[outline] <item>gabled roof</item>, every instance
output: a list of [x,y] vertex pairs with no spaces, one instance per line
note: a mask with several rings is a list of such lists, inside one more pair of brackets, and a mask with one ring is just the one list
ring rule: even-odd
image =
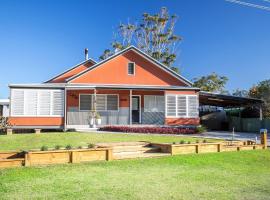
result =
[[112,59],[127,52],[128,51],[132,50],[139,54],[149,61],[155,64],[155,65],[163,70],[176,78],[181,81],[182,81],[189,86],[192,86],[193,83],[177,73],[172,70],[160,62],[150,56],[134,46],[130,46],[125,49],[120,51],[104,60],[96,64],[81,72],[71,77],[66,80],[67,82],[68,83],[73,80],[81,76],[89,71],[94,69],[98,67]]
[[44,82],[44,83],[48,83],[59,77],[60,77],[66,73],[67,73],[76,68],[89,62],[91,62],[95,65],[97,62],[94,60],[90,58],[89,59],[84,61],[80,63],[75,65],[76,66],[73,66],[67,70],[63,72],[62,73],[57,75],[50,79]]

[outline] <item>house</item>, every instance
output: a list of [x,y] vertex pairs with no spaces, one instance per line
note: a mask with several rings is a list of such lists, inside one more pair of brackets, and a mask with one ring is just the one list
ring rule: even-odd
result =
[[9,99],[0,99],[0,117],[8,117],[9,115]]
[[10,118],[10,122],[14,128],[28,128],[53,129],[58,128],[65,129],[88,128],[91,121],[90,116],[90,111],[96,109],[101,117],[101,125],[131,125],[135,124],[156,125],[171,125],[175,126],[190,125],[200,125],[198,109],[199,101],[198,97],[199,89],[192,87],[192,83],[187,79],[171,70],[134,46],[129,47],[98,63],[91,59],[88,59],[88,54],[86,51],[86,60],[62,73],[41,84],[10,84],[10,101],[11,105]]

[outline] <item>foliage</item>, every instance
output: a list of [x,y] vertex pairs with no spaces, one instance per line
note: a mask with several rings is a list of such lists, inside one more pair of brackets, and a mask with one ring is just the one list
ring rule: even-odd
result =
[[65,150],[71,150],[72,149],[72,145],[68,144],[65,148],[67,149]]
[[99,113],[97,111],[95,117],[97,119],[101,119],[101,117]]
[[249,96],[255,98],[261,99],[265,102],[264,103],[262,106],[263,112],[263,116],[266,118],[270,118],[270,79],[259,82],[256,86],[255,84],[249,91]]
[[207,132],[207,128],[205,126],[201,125],[196,127],[196,132],[198,133],[202,133]]
[[212,74],[205,76],[203,76],[196,78],[193,79],[194,84],[193,85],[194,87],[198,87],[199,88],[203,91],[213,92],[222,93],[226,92],[224,89],[226,84],[228,80],[229,79],[225,76],[221,76],[213,72]]
[[48,151],[48,146],[43,145],[40,149],[42,151]]
[[176,127],[138,127],[120,126],[106,126],[101,128],[101,131],[121,132],[130,133],[150,133],[169,134],[192,134],[196,133],[196,132],[195,128]]
[[181,139],[180,144],[185,144],[185,142],[186,141],[182,140]]
[[203,143],[207,143],[207,140],[205,139],[204,138]]
[[249,92],[246,90],[237,89],[233,91],[232,94],[233,96],[244,97],[249,97]]
[[57,150],[61,149],[61,145],[56,145],[55,148]]
[[143,13],[141,20],[137,22],[132,23],[128,22],[127,24],[122,23],[118,26],[114,35],[114,40],[111,45],[112,49],[106,49],[100,57],[101,60],[103,60],[114,54],[114,53],[127,47],[131,45],[135,45],[141,50],[162,63],[169,67],[177,72],[178,68],[172,66],[176,59],[177,55],[176,53],[178,49],[181,39],[182,38],[174,33],[175,25],[177,21],[178,17],[175,15],[170,15],[166,7],[162,7],[159,13],[152,15],[148,13]]
[[94,148],[95,146],[95,144],[91,143],[89,143],[88,146],[88,148]]
[[1,129],[5,130],[10,127],[11,127],[11,123],[10,125],[8,117],[6,117],[0,116],[0,131]]
[[82,149],[83,147],[82,146],[78,146],[78,149]]

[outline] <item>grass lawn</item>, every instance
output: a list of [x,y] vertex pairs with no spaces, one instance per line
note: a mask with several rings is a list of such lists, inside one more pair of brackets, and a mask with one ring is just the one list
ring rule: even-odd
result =
[[[19,150],[40,149],[41,146],[45,145],[51,148],[53,148],[57,145],[64,147],[69,144],[73,147],[86,146],[90,143],[107,142],[112,142],[135,141],[141,141],[164,142],[179,142],[182,140],[189,141],[193,141],[193,142],[197,140],[197,138],[178,136],[168,136],[160,135],[162,136],[147,134],[138,134],[104,133],[84,133],[69,132],[65,133],[53,133],[31,134],[24,134],[4,135],[0,135],[0,151],[7,150]],[[209,141],[215,141],[213,140],[206,140]]]
[[239,200],[243,199],[270,199],[270,150],[254,150],[256,151],[229,152],[206,154],[200,154],[176,156],[148,159],[144,159],[86,163],[82,164],[69,164],[56,166],[19,168],[0,170],[0,195],[1,199],[110,199],[183,199],[187,200],[192,199],[214,199],[223,200],[235,199]]

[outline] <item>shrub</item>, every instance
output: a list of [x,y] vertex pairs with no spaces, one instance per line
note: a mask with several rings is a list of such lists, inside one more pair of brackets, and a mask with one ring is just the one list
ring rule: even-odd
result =
[[205,139],[204,138],[203,143],[207,143],[207,140]]
[[56,145],[55,148],[55,150],[57,150],[61,149],[61,145]]
[[65,147],[67,151],[68,150],[72,149],[72,146],[70,144]]
[[186,141],[182,140],[181,139],[180,144],[185,144],[185,142]]
[[200,142],[197,138],[196,143],[200,143]]
[[120,126],[106,126],[99,129],[102,131],[118,132],[133,133],[151,133],[168,134],[192,134],[196,133],[196,129],[195,128],[187,127],[138,127]]
[[48,151],[48,147],[44,145],[45,146],[43,146],[39,149],[42,151]]
[[5,131],[7,131],[5,130],[11,127],[11,124],[9,122],[9,118],[8,117],[4,117],[0,116],[0,129],[1,129]]
[[186,142],[189,144],[191,144],[191,141]]
[[201,125],[196,127],[196,132],[198,133],[202,133],[207,132],[207,128],[205,126]]
[[78,149],[82,149],[82,146],[78,146]]
[[88,144],[88,148],[94,148],[96,146],[94,144],[90,143]]
[[176,144],[176,142],[171,143],[174,144]]

